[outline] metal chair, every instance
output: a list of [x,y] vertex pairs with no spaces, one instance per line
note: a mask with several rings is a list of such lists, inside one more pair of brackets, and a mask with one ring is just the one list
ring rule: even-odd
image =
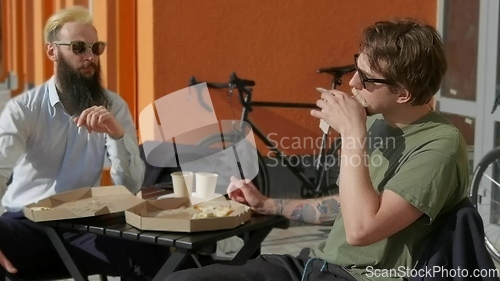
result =
[[[476,270],[491,270],[488,272],[496,272],[494,263],[485,245],[484,234],[484,227],[481,217],[472,203],[469,198],[465,198],[439,221],[433,223],[441,223],[431,236],[432,238],[418,263],[415,268],[417,272],[426,272],[426,269],[431,269],[438,267],[443,270],[431,276],[424,275],[420,276],[413,276],[408,280],[415,281],[448,280],[466,280],[457,275],[455,277],[445,276],[448,272],[456,272],[459,268],[466,271],[471,274]],[[494,276],[486,276],[482,280],[494,280],[498,281],[498,277]],[[473,278],[473,280],[480,280],[479,278]]]

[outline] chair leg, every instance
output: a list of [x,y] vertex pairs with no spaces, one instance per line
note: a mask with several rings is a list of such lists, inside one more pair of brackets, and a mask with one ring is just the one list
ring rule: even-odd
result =
[[7,273],[5,269],[4,268],[0,266],[0,280],[3,281],[14,281],[19,280],[16,277],[11,275],[12,274]]
[[108,281],[108,279],[106,275],[100,274],[99,277],[100,275],[100,280],[103,281]]
[[0,280],[5,281],[3,280],[8,281],[19,281],[20,279],[15,276],[5,272],[5,271],[2,273],[0,273]]

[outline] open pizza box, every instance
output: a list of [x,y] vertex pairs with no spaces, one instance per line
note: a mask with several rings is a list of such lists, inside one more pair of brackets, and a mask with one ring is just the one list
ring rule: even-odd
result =
[[102,187],[91,187],[81,188],[57,194],[28,205],[23,208],[24,215],[29,219],[37,222],[88,217],[114,213],[120,212],[142,203],[144,200],[134,195],[124,186],[106,186]]
[[193,232],[228,229],[234,228],[251,219],[251,213],[248,206],[229,200],[222,196],[206,201],[191,197],[175,198],[166,198],[155,200],[145,200],[133,194],[124,186],[104,186],[102,187],[93,187],[81,188],[57,194],[28,205],[23,208],[24,215],[29,219],[36,222],[50,221],[97,216],[125,211],[126,222],[133,226],[143,230],[157,230],[183,232]]
[[184,198],[167,198],[155,200],[148,200],[125,211],[126,222],[135,227],[144,230],[154,230],[184,232],[195,232],[215,230],[230,229],[234,228],[251,219],[251,212],[249,207],[231,200],[228,200],[224,197],[219,197],[215,199],[191,205],[192,201],[186,197]]

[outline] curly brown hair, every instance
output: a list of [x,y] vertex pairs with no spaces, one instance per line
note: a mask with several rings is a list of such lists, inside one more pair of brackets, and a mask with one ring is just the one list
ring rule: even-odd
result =
[[362,34],[362,40],[359,49],[367,56],[370,68],[396,84],[388,86],[394,93],[400,88],[408,90],[412,96],[410,105],[422,105],[428,103],[434,94],[438,91],[447,68],[447,62],[441,37],[434,27],[420,22],[414,19],[399,19],[390,21],[380,21],[365,29]]

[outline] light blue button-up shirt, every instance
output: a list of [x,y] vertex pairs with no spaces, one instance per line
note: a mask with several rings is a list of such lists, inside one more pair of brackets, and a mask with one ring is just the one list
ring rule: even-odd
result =
[[[106,155],[111,163],[111,176],[115,184],[125,186],[133,193],[139,192],[144,176],[144,164],[140,158],[135,128],[128,106],[122,98],[113,92],[107,91],[111,104],[110,111],[125,129],[125,135],[117,141],[104,133],[89,133],[85,127],[77,127],[72,118],[64,109],[57,94],[53,77],[50,80],[38,87],[11,99],[6,105],[0,117],[0,194],[6,189],[1,203],[7,211],[19,211],[24,206],[57,193],[83,187],[99,185]],[[13,172],[13,182],[6,188],[6,182]]]

